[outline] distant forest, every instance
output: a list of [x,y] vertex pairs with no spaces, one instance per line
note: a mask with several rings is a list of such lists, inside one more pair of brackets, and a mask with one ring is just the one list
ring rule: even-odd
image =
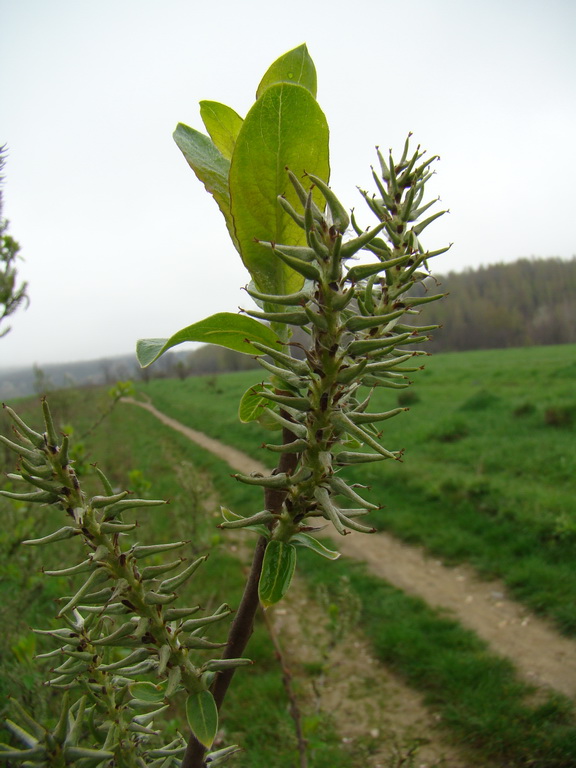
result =
[[512,263],[493,265],[437,277],[438,285],[429,279],[427,287],[431,293],[449,293],[446,298],[423,306],[418,324],[430,325],[437,324],[443,326],[432,333],[432,340],[428,346],[431,351],[457,351],[477,349],[500,348],[571,343],[576,343],[576,256],[569,261],[557,258],[537,259],[522,259]]
[[[521,259],[511,263],[499,264],[436,276],[427,280],[426,289],[429,293],[448,293],[447,297],[423,306],[420,316],[414,316],[411,325],[441,325],[439,329],[431,332],[431,341],[426,346],[431,351],[457,351],[571,343],[576,343],[576,255],[570,261],[557,258]],[[177,364],[190,367],[194,373],[213,373],[224,370],[233,371],[254,367],[255,363],[248,357],[220,347],[205,346],[195,350]],[[297,341],[305,344],[308,337],[304,334],[298,334]]]
[[[489,348],[499,348],[570,343],[576,343],[576,256],[569,261],[556,258],[538,259],[523,259],[507,264],[499,264],[428,279],[426,288],[429,293],[449,293],[448,297],[424,306],[419,317],[414,316],[413,325],[442,325],[432,333],[432,341],[425,346],[431,351],[454,351]],[[204,374],[215,375],[259,366],[253,358],[221,347],[206,345],[191,352],[180,351],[167,354],[148,369],[143,370],[137,365],[134,354],[112,359],[53,365],[13,371],[0,371],[0,399],[45,392],[63,387],[107,384],[126,379],[147,380],[160,377],[181,378]],[[305,344],[307,337],[303,333],[296,340]]]

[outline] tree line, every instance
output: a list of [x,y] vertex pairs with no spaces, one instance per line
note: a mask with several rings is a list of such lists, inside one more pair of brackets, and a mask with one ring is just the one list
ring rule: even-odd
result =
[[[440,328],[432,333],[432,340],[427,347],[433,351],[451,351],[571,343],[576,343],[576,256],[569,261],[557,258],[535,259],[521,259],[512,263],[486,266],[428,279],[425,288],[430,293],[449,293],[445,299],[424,305],[420,317],[414,319],[414,324],[430,325],[439,324]],[[217,374],[257,367],[257,363],[250,357],[221,347],[205,345],[193,351],[169,354],[148,369],[142,370],[135,364],[133,354],[109,360],[72,363],[1,373],[0,378],[0,393],[4,399],[62,387],[109,384],[120,379],[183,378],[193,375]],[[308,342],[304,334],[294,339],[303,346]]]
[[428,279],[426,286],[428,292],[449,294],[445,299],[424,305],[417,324],[427,325],[438,324],[442,327],[433,332],[430,348],[435,351],[456,351],[570,343],[576,343],[576,256],[569,260],[557,258],[520,259],[512,263],[490,265],[437,277],[435,281]]

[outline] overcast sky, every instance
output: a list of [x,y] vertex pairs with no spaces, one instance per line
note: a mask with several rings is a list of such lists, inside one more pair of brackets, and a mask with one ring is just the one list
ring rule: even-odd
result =
[[318,69],[318,98],[331,128],[332,188],[370,224],[355,186],[372,188],[370,172],[375,145],[400,149],[407,133],[440,159],[432,191],[452,213],[425,232],[424,245],[431,247],[454,241],[451,252],[436,259],[436,273],[533,256],[569,258],[576,254],[574,173],[576,166],[576,2],[572,0],[353,0],[293,0],[285,4],[260,0],[0,0],[0,144],[9,144],[3,207],[13,235],[23,247],[19,275],[29,283],[30,308],[11,317],[12,332],[0,341],[0,367],[109,357],[133,351],[137,337],[164,337],[208,315],[246,305],[247,276],[229,239],[219,210],[185,163],[171,136],[177,121],[202,129],[197,103],[202,99],[222,100],[244,115],[253,102],[257,84],[270,63],[285,51],[305,41]]

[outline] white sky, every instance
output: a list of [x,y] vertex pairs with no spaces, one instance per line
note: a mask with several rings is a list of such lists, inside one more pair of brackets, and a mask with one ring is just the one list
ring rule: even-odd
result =
[[570,257],[575,254],[574,173],[576,166],[576,3],[572,0],[350,0],[274,2],[261,0],[0,0],[0,142],[9,145],[3,211],[10,222],[10,232],[23,246],[19,276],[29,282],[30,308],[11,317],[12,332],[0,341],[0,367],[108,357],[133,351],[137,337],[164,337],[208,315],[246,305],[246,274],[228,238],[222,217],[170,138],[179,120],[202,130],[197,104],[202,98],[223,101],[244,115],[253,102],[256,85],[271,62],[287,50],[306,41],[319,73],[318,99],[331,127],[332,187],[367,226],[372,220],[354,187],[373,188],[370,173],[375,144],[400,150],[407,132],[432,153],[441,155],[433,190],[452,213],[424,232],[423,243],[432,248],[453,240],[454,248],[435,262],[436,273],[534,255]]

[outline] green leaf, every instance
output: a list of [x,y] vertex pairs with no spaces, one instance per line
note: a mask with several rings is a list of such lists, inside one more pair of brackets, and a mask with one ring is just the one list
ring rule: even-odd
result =
[[185,342],[204,342],[226,347],[245,354],[258,355],[263,354],[252,346],[251,342],[254,341],[271,346],[279,343],[278,337],[270,327],[244,315],[229,313],[218,313],[181,330],[168,339],[144,339],[138,340],[136,354],[141,367],[147,367],[168,350],[175,346]]
[[271,431],[278,431],[282,427],[271,417],[266,409],[271,409],[271,402],[259,394],[264,391],[270,391],[262,382],[249,388],[243,395],[239,405],[238,417],[241,422],[246,423],[253,421],[257,421],[264,428]]
[[259,585],[259,598],[265,609],[281,600],[288,590],[294,573],[296,561],[296,548],[291,544],[279,541],[273,540],[268,543],[264,556]]
[[188,698],[186,704],[186,713],[189,726],[194,735],[199,742],[208,748],[212,745],[218,729],[218,711],[212,694],[207,689],[199,692],[191,694]]
[[245,392],[240,401],[238,415],[241,422],[246,423],[259,419],[270,405],[269,401],[259,393],[267,389],[264,384],[260,383],[251,387]]
[[152,703],[158,703],[163,701],[164,697],[163,689],[150,682],[140,682],[129,685],[129,689],[130,693],[133,698]]
[[204,100],[200,102],[200,113],[205,126],[215,146],[226,159],[231,160],[232,155],[238,134],[243,122],[242,118],[231,108],[218,102]]
[[207,191],[211,193],[224,216],[229,233],[237,249],[239,250],[234,231],[234,227],[230,210],[230,196],[228,184],[230,165],[230,160],[221,153],[213,141],[207,136],[179,122],[173,136],[174,140],[197,177],[204,185]]
[[269,68],[262,79],[258,87],[256,98],[260,98],[266,89],[272,85],[284,82],[301,85],[308,89],[314,98],[316,97],[317,87],[317,80],[316,71],[313,61],[308,52],[306,45],[302,44],[279,57]]
[[341,553],[329,549],[323,545],[320,541],[306,533],[297,533],[290,539],[295,544],[309,549],[321,556],[329,560],[335,560],[339,558]]
[[[285,170],[287,166],[299,176],[305,171],[327,180],[329,175],[328,128],[324,115],[311,93],[300,85],[282,83],[268,87],[249,112],[240,130],[231,162],[229,181],[231,209],[238,246],[243,260],[260,291],[271,294],[288,294],[298,291],[304,283],[304,278],[285,264],[273,253],[259,244],[257,240],[294,245],[306,245],[305,233],[278,203],[278,196],[283,195],[295,208],[301,205]],[[322,208],[322,200],[319,195],[317,202]]]

